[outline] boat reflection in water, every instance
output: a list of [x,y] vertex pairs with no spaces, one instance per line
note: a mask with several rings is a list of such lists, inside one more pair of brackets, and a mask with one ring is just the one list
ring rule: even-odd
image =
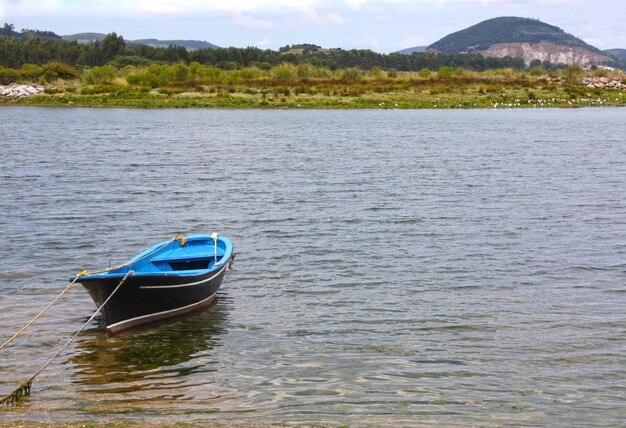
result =
[[73,382],[87,387],[80,387],[83,394],[99,394],[99,397],[83,397],[88,400],[123,400],[127,405],[129,401],[164,400],[187,398],[210,398],[215,395],[214,389],[206,386],[214,380],[210,373],[217,370],[218,359],[215,354],[216,348],[220,346],[220,337],[223,333],[229,305],[227,296],[222,295],[205,310],[178,319],[131,330],[114,337],[109,337],[99,329],[93,329],[84,333],[76,346],[78,353],[69,359],[75,370]]

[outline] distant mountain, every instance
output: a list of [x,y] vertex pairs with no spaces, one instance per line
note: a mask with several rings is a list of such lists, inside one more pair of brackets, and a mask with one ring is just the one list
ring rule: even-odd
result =
[[610,63],[611,59],[605,53],[557,27],[533,19],[514,17],[500,17],[484,21],[460,31],[448,35],[428,47],[429,51],[445,53],[474,52],[487,56],[502,57],[508,56],[515,57],[522,57],[527,64],[534,60],[547,61],[552,63],[592,65]]
[[626,49],[610,49],[608,50],[604,50],[603,52],[607,54],[612,55],[616,57],[622,61],[626,61]]
[[[208,48],[219,48],[215,45],[206,41],[190,40],[169,40],[147,39],[142,39],[138,40],[125,40],[129,44],[141,44],[156,47],[167,47],[171,45],[180,46],[184,47],[189,50],[192,50]],[[78,43],[85,44],[104,40],[107,34],[99,33],[80,33],[76,34],[62,36],[63,40],[70,41],[77,41]]]
[[585,48],[594,51],[599,51],[576,37],[565,32],[558,27],[550,25],[534,19],[513,17],[500,17],[483,21],[475,25],[449,35],[430,45],[429,49],[444,53],[468,52],[477,51],[486,51],[490,46],[500,43],[521,43],[536,44],[542,42],[549,42],[560,45]]
[[141,39],[139,40],[135,40],[129,41],[129,43],[140,44],[148,45],[154,47],[167,47],[171,45],[180,46],[184,47],[189,50],[203,49],[208,48],[219,48],[218,46],[211,43],[205,41],[191,40],[168,40],[146,39]]
[[65,35],[61,36],[63,40],[68,41],[76,41],[79,43],[84,44],[93,42],[98,41],[103,41],[107,34],[99,33],[78,33],[71,35]]
[[417,52],[417,53],[426,52],[428,46],[417,46],[415,47],[408,48],[398,51],[397,52],[397,53],[406,54],[411,54]]

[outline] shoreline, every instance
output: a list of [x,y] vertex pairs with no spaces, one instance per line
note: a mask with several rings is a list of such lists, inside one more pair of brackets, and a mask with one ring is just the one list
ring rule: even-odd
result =
[[[48,80],[23,78],[6,86],[0,85],[0,105],[155,108],[359,109],[442,109],[509,108],[568,108],[602,106],[626,106],[626,77],[623,73],[600,70],[588,75],[576,68],[562,72],[563,76],[541,74],[541,69],[524,72],[509,70],[495,70],[478,73],[461,69],[394,73],[377,70],[366,71],[349,69],[333,71],[310,66],[303,69],[283,65],[267,71],[254,68],[226,71],[202,66],[155,66],[118,70],[110,66],[84,70],[80,78],[59,78]],[[186,72],[181,78],[175,72]]]
[[302,96],[270,97],[237,93],[213,94],[191,93],[173,95],[133,93],[129,94],[106,93],[94,95],[84,95],[67,93],[34,95],[24,98],[0,98],[0,106],[74,107],[113,108],[136,108],[153,109],[176,108],[283,109],[361,109],[365,110],[404,109],[507,109],[552,108],[613,107],[626,107],[626,93],[603,91],[599,94],[572,98],[562,91],[552,91],[538,95],[530,99],[513,90],[496,95],[487,95],[456,90],[447,93],[443,96],[428,94],[404,93],[386,93],[366,94],[359,96],[344,96],[306,95]]

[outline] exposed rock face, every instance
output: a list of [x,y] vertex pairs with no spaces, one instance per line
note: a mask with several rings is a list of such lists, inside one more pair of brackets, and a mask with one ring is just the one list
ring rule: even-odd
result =
[[502,57],[510,56],[513,57],[522,57],[528,66],[532,60],[548,61],[555,64],[559,63],[568,65],[577,64],[584,66],[598,65],[606,62],[610,60],[608,56],[579,47],[560,45],[545,41],[533,44],[527,43],[499,43],[491,45],[487,50],[478,52],[485,56]]
[[0,96],[12,98],[23,98],[28,97],[32,95],[37,94],[44,92],[44,87],[40,85],[13,84],[12,84],[6,86],[0,85]]

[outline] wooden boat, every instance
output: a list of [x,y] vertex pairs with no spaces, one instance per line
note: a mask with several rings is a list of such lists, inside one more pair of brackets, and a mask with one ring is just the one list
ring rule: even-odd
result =
[[[206,307],[213,301],[219,289],[227,267],[231,264],[234,257],[232,242],[228,238],[214,235],[196,235],[185,238],[176,237],[169,241],[159,243],[134,257],[123,265],[93,274],[80,274],[71,278],[84,285],[98,308],[111,297],[101,311],[109,334],[114,334],[133,327],[155,321],[178,316]],[[115,291],[122,280],[132,270],[121,286]]]

